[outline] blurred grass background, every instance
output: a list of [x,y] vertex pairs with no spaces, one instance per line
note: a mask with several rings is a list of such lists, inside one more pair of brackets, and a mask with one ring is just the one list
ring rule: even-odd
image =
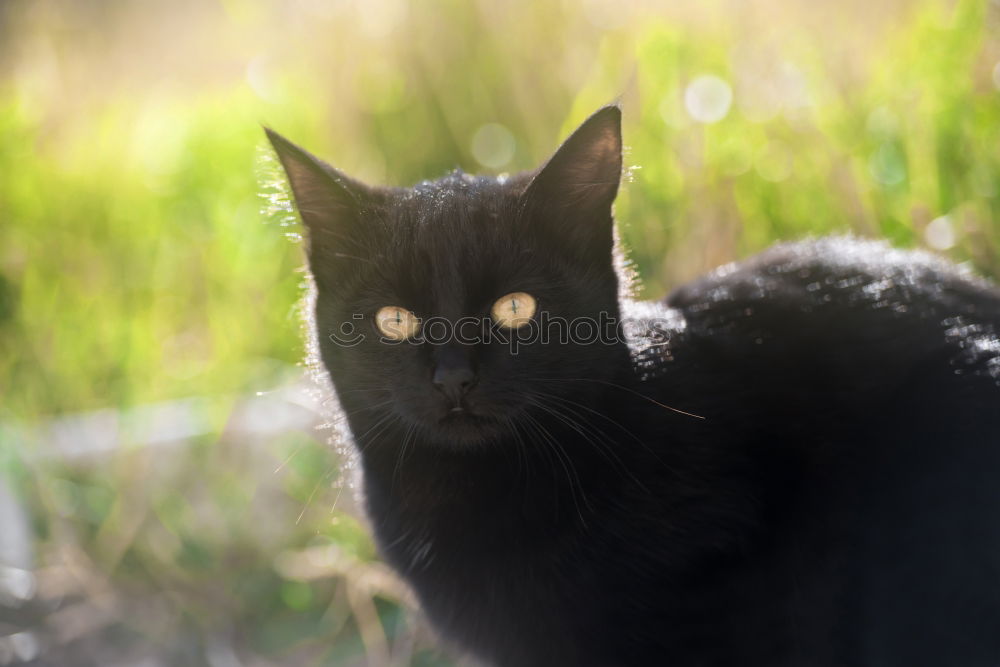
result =
[[600,105],[621,97],[630,178],[616,205],[625,240],[651,298],[713,266],[752,253],[779,239],[848,231],[939,251],[996,278],[1000,268],[1000,4],[983,0],[699,1],[580,1],[222,0],[161,3],[96,0],[0,0],[0,664],[203,665],[448,665],[397,581],[378,562],[324,431],[317,431],[316,398],[302,385],[299,299],[302,257],[286,214],[262,211],[271,171],[259,124],[266,123],[362,180],[405,185],[452,170],[510,172],[538,164],[572,127]]

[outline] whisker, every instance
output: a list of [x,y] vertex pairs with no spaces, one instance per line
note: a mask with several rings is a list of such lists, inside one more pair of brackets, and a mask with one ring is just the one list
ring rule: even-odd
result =
[[[628,476],[645,491],[649,491],[641,482],[628,468],[612,447],[587,433],[572,418],[576,414],[568,415],[552,406],[539,403],[534,404],[562,422],[579,434],[583,441],[590,445],[612,465]],[[596,429],[604,437],[610,439],[607,433],[589,423],[584,424]]]
[[[375,440],[375,435],[381,435],[384,429],[395,421],[399,419],[398,415],[390,412],[380,418],[367,430],[362,434],[355,437],[356,442],[361,445],[360,449],[363,453],[367,447]],[[368,438],[369,434],[372,434],[371,438]],[[378,432],[373,433],[377,428]]]
[[588,501],[581,481],[572,460],[547,428],[536,419],[525,413],[526,417],[536,425],[544,435],[543,442],[549,444],[566,474],[574,504],[582,524],[587,528],[587,523],[574,490],[574,479],[580,492],[580,498],[593,514],[595,510]]
[[645,400],[660,407],[682,415],[702,420],[706,420],[706,417],[682,410],[668,405],[654,399],[628,387],[604,380],[592,378],[530,378],[528,379],[543,381],[583,381],[599,383],[625,391]]
[[510,418],[506,418],[505,424],[515,438],[515,443],[518,459],[518,474],[521,475],[523,473],[527,479],[528,468],[527,457],[527,445],[521,433],[517,428],[517,422]]
[[324,481],[328,480],[338,469],[336,466],[332,467],[317,481],[300,513],[296,519],[295,525],[299,525],[306,512],[309,508],[318,490]]
[[395,481],[401,469],[411,438],[415,433],[416,429],[416,425],[410,425],[407,429],[404,435],[403,439],[394,469],[391,477],[390,486],[390,490],[394,485]]
[[392,403],[392,399],[378,403],[365,406],[349,411],[340,410],[338,414],[332,416],[325,421],[319,428],[331,428],[339,431],[348,421],[349,417],[365,411],[376,409]]
[[[583,404],[564,397],[548,393],[539,395],[547,397],[550,400],[555,400],[575,406],[601,418],[615,426],[637,443],[654,458],[672,472],[677,472],[674,468],[663,462],[658,453],[632,431],[627,428],[619,422],[609,417],[601,412]],[[537,392],[532,392],[538,395]]]
[[[341,410],[336,419],[326,421],[323,426],[330,427],[338,425],[344,421],[347,416],[358,413],[363,411],[380,407],[392,402],[392,400],[362,407],[348,412]],[[287,466],[298,454],[304,448],[305,444],[299,444],[275,469],[272,474],[277,474]]]

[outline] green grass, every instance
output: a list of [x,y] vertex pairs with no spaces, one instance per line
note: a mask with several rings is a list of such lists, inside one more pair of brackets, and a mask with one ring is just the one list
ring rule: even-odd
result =
[[[931,220],[955,235],[947,254],[989,276],[1000,277],[1000,44],[995,5],[967,0],[818,8],[803,2],[665,4],[643,13],[585,11],[568,2],[465,3],[453,0],[400,12],[387,0],[367,4],[384,12],[367,19],[362,4],[309,13],[310,3],[193,3],[147,15],[121,4],[102,9],[56,1],[8,3],[0,14],[0,295],[0,430],[0,460],[31,513],[39,566],[57,568],[72,560],[87,585],[119,595],[102,646],[153,646],[170,655],[184,645],[201,657],[220,640],[279,663],[306,656],[316,664],[348,664],[375,650],[365,618],[382,618],[377,631],[400,643],[408,631],[390,592],[365,603],[347,571],[330,566],[326,576],[299,580],[276,564],[311,547],[334,547],[359,568],[378,568],[366,531],[344,510],[329,511],[338,495],[335,454],[308,434],[291,433],[250,448],[228,432],[237,398],[285,384],[298,376],[302,347],[297,311],[302,259],[286,212],[260,213],[271,174],[260,126],[264,122],[360,178],[399,185],[435,177],[457,166],[480,172],[472,138],[484,123],[502,124],[515,144],[504,171],[533,167],[578,122],[607,101],[622,98],[630,178],[616,205],[624,238],[651,298],[715,265],[750,254],[778,240],[847,232],[887,238],[899,246],[925,246]],[[125,450],[96,459],[64,461],[48,458],[45,441],[14,441],[12,427],[106,407],[118,410],[192,396],[205,397],[208,433],[162,452],[125,437]],[[728,82],[735,98],[726,116],[711,125],[695,121],[685,107],[684,92],[695,78],[710,73]],[[415,664],[439,664],[423,635],[413,650]],[[128,612],[134,599],[153,600],[142,611]]]

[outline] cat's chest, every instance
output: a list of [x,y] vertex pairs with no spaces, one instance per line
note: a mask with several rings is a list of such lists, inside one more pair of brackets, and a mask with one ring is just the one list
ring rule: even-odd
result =
[[368,512],[373,521],[380,548],[390,562],[406,577],[444,579],[450,583],[464,577],[466,588],[491,585],[495,582],[506,586],[504,580],[531,577],[549,577],[554,564],[568,561],[569,554],[578,553],[587,534],[580,524],[581,515],[570,515],[569,500],[546,494],[528,497],[506,496],[484,502],[478,493],[439,490],[430,494],[422,489],[412,494],[394,488],[392,495],[369,492]]
[[[503,664],[557,664],[535,655],[541,645],[552,651],[551,661],[574,655],[581,645],[579,628],[589,622],[580,617],[596,615],[598,607],[580,608],[579,593],[592,588],[596,575],[587,572],[591,560],[582,558],[589,548],[578,533],[560,525],[540,526],[535,524],[518,532],[515,519],[507,521],[465,512],[453,512],[439,521],[383,524],[377,532],[382,555],[403,576],[416,593],[421,606],[444,636],[474,650],[504,653],[531,646],[533,654],[509,654]],[[520,637],[520,643],[504,643],[500,638]],[[378,509],[372,515],[378,523]]]

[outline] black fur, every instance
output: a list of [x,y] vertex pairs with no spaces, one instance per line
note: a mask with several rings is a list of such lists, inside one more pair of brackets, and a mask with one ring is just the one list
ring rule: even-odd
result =
[[[675,290],[663,303],[635,303],[622,296],[624,277],[616,267],[611,210],[621,169],[619,110],[609,106],[588,119],[541,170],[506,180],[457,174],[410,189],[374,189],[355,183],[270,131],[309,233],[309,258],[317,289],[315,325],[321,353],[360,455],[368,511],[384,558],[411,584],[439,632],[461,649],[499,665],[817,665],[999,665],[1000,644],[1000,292],[927,254],[894,250],[882,243],[842,238],[782,245]],[[515,356],[503,342],[458,347],[381,343],[371,328],[371,314],[384,305],[400,305],[423,317],[487,317],[493,300],[511,291],[529,292],[547,313],[569,319],[606,314],[631,320],[626,343],[524,342]],[[434,367],[447,354],[459,357],[479,376],[463,415],[452,415],[450,401],[431,384]],[[348,348],[330,339],[345,323],[360,324],[367,340]]]

